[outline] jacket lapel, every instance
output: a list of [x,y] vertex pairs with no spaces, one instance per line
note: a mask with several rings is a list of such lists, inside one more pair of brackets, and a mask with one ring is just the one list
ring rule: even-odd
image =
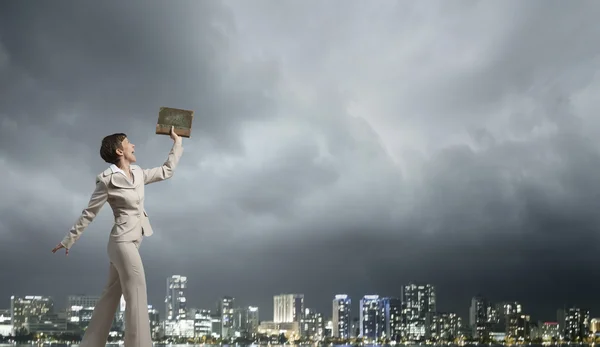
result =
[[132,166],[131,169],[134,178],[134,182],[133,187],[137,187],[141,184],[142,186],[144,182],[143,172],[140,168],[136,166]]
[[121,173],[113,173],[110,168],[104,172],[104,176],[111,175],[111,183],[115,186],[119,188],[124,188],[128,189],[135,188],[141,184],[143,184],[143,171],[136,166],[131,166],[131,170],[134,178],[134,182],[133,184]]
[[[115,186],[119,188],[133,188],[136,187],[129,182],[129,181],[123,174],[119,173],[113,173],[111,176],[111,183]],[[136,176],[136,180],[137,182],[137,178]]]

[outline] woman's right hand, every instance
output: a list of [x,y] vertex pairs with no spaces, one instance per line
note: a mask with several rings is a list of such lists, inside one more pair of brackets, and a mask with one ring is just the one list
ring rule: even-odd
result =
[[174,126],[172,126],[170,132],[170,136],[172,140],[176,143],[181,143],[181,137],[175,133]]
[[52,251],[52,253],[56,253],[56,251],[60,250],[62,248],[65,248],[65,252],[65,255],[68,256],[69,251],[70,250],[66,248],[65,247],[62,243],[59,243]]

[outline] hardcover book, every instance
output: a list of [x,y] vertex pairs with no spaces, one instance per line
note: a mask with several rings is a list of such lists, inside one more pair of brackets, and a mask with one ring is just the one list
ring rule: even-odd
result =
[[193,121],[194,111],[165,107],[160,107],[158,121],[156,127],[156,134],[160,134],[169,135],[171,126],[173,126],[176,134],[182,137],[190,138],[191,134],[192,122]]

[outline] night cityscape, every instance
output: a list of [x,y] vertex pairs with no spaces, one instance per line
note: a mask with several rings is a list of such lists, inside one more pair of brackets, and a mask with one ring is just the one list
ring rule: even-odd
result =
[[[491,302],[482,296],[473,296],[469,309],[469,317],[461,317],[454,312],[438,312],[435,285],[410,283],[403,286],[399,297],[382,297],[374,293],[354,299],[345,294],[334,295],[330,312],[320,312],[310,307],[310,300],[305,301],[304,294],[278,294],[273,296],[273,320],[262,319],[260,306],[238,307],[234,297],[224,296],[218,299],[213,308],[195,308],[188,305],[188,280],[186,276],[176,275],[167,278],[164,312],[154,305],[149,305],[149,320],[154,341],[166,343],[180,343],[305,344],[309,343],[340,344],[467,344],[471,343],[528,344],[594,343],[600,336],[600,318],[593,318],[586,308],[572,307],[557,309],[557,321],[539,321],[527,313],[527,309],[518,302]],[[98,297],[79,295],[68,296],[66,308],[56,308],[51,296],[11,296],[11,308],[0,310],[0,334],[5,341],[77,341],[89,323]],[[121,341],[126,324],[124,313],[126,304],[123,298],[115,315],[110,335],[112,343]]]

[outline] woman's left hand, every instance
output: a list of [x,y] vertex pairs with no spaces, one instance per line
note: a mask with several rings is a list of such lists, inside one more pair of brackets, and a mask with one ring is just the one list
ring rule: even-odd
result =
[[59,243],[52,251],[52,253],[56,253],[56,251],[61,250],[59,249],[65,248],[65,255],[68,256],[69,250],[67,247],[66,249],[62,243]]

